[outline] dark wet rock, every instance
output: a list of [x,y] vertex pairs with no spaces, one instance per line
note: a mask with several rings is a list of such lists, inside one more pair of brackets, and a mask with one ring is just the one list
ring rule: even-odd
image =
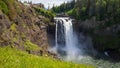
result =
[[118,56],[120,56],[120,52],[118,50],[114,49],[106,49],[105,52],[107,53],[108,57],[112,59],[112,61],[120,61],[120,57]]
[[47,31],[48,33],[54,36],[55,36],[55,32],[56,26],[53,22],[53,24],[48,24]]

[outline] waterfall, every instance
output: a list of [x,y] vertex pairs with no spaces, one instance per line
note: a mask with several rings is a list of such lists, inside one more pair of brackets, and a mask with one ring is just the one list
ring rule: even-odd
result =
[[63,19],[64,23],[65,36],[66,48],[67,56],[65,57],[67,61],[68,60],[74,60],[78,57],[76,56],[80,54],[79,53],[78,54],[79,50],[76,46],[77,42],[77,40],[74,34],[73,30],[72,21],[70,20],[67,21]]
[[76,47],[77,43],[78,40],[76,38],[74,34],[73,29],[72,20],[66,17],[67,18],[57,18],[56,21],[56,28],[55,43],[56,43],[55,48],[56,50],[59,54],[60,55],[64,56],[64,59],[67,60],[71,61],[76,59],[78,57],[77,54],[78,56],[80,52],[79,48]]
[[57,17],[56,19],[55,17],[56,24],[55,39],[55,45],[53,48],[52,47],[50,51],[51,51],[59,55],[59,57],[67,61],[76,61],[80,60],[85,56],[83,55],[88,55],[86,54],[93,50],[90,44],[91,44],[91,39],[88,37],[83,36],[81,32],[80,37],[78,41],[78,37],[73,30],[73,26],[72,19],[71,19],[68,17]]

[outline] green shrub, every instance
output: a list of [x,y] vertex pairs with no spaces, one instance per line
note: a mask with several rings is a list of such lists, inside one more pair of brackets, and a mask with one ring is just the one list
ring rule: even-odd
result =
[[6,14],[10,13],[9,12],[9,10],[6,4],[4,4],[6,3],[0,0],[0,9]]
[[50,20],[47,18],[45,18],[44,21],[46,23],[50,23]]
[[33,8],[35,9],[37,13],[50,19],[50,21],[52,21],[55,15],[52,11],[48,11],[44,9],[40,8]]
[[16,25],[17,24],[13,23],[10,28],[11,30],[16,31]]
[[38,45],[34,44],[28,40],[26,40],[24,45],[27,50],[40,50],[40,47]]
[[11,20],[14,20],[16,18],[17,14],[17,12],[15,8],[16,4],[15,5],[15,0],[3,0],[6,4],[8,7],[9,11],[8,15]]

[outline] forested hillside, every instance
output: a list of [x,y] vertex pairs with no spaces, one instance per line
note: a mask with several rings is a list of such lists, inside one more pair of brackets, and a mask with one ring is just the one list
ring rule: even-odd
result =
[[120,15],[120,0],[78,0],[76,3],[76,5],[73,10],[70,14],[71,15],[78,19],[84,20],[88,18],[88,19],[92,17],[96,17],[97,20],[104,20],[109,23],[104,24],[106,25],[111,25],[117,23],[119,23],[120,19],[119,21]]

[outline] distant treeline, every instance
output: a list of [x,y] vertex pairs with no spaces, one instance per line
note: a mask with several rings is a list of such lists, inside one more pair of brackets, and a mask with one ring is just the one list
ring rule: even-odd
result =
[[73,0],[73,1],[65,3],[65,2],[59,6],[53,6],[52,11],[56,13],[66,12],[74,8],[75,4],[75,1]]
[[89,19],[93,17],[96,17],[96,20],[101,20],[99,21],[104,20],[107,22],[109,22],[109,23],[105,25],[109,25],[109,26],[113,24],[119,23],[120,21],[120,0],[77,0],[75,3],[75,0],[74,0],[68,3],[63,3],[62,5],[55,7],[52,8],[53,11],[57,13],[61,13],[63,12],[68,14],[79,20],[84,20]]

